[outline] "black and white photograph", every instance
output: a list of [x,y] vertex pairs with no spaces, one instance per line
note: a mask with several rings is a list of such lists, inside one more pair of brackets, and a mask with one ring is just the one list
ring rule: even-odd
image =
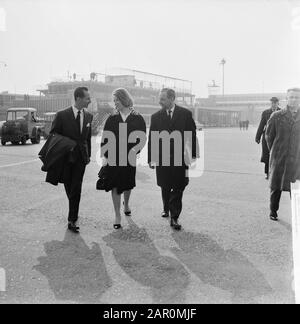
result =
[[200,304],[300,304],[300,0],[0,0],[0,304],[95,304],[98,308],[98,319],[128,320],[183,319],[187,321],[200,317]]

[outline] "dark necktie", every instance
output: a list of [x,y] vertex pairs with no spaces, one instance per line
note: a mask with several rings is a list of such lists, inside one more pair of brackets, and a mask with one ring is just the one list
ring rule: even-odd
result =
[[76,119],[76,121],[78,128],[80,134],[81,132],[80,117],[81,112],[79,109],[78,111]]
[[171,122],[172,116],[172,112],[170,108],[168,111],[168,117],[170,122]]

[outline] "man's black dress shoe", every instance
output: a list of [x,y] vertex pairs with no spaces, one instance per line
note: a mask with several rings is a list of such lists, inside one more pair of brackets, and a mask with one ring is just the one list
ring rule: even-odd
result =
[[176,230],[181,230],[181,226],[182,225],[178,224],[177,220],[176,220],[172,218],[171,217],[170,226],[172,227]]
[[169,217],[169,212],[164,211],[161,213],[161,217],[165,218]]
[[79,229],[81,229],[77,226],[76,225],[74,222],[69,222],[68,225],[68,229],[73,232],[75,233],[79,233]]
[[113,225],[114,229],[118,229],[122,228],[122,225],[120,224],[115,224]]
[[278,220],[278,216],[276,211],[275,213],[274,211],[270,213],[270,219],[274,221],[277,221]]

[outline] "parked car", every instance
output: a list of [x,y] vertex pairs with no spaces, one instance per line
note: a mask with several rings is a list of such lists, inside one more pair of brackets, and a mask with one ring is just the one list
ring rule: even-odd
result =
[[24,145],[30,139],[32,144],[36,144],[40,143],[40,138],[43,131],[44,124],[38,121],[37,116],[37,112],[35,108],[11,108],[7,110],[6,120],[3,124],[1,130],[1,144],[5,146],[8,141],[15,145],[20,143]]

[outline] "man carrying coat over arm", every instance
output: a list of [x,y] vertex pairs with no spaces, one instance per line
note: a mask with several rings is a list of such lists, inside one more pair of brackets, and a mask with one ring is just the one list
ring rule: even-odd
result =
[[75,104],[68,108],[58,112],[52,124],[50,134],[58,134],[69,138],[76,142],[76,146],[72,151],[69,159],[65,161],[63,178],[65,190],[69,201],[68,225],[68,229],[75,233],[79,233],[79,228],[76,224],[78,216],[83,177],[85,172],[86,165],[89,164],[91,155],[91,127],[93,116],[86,109],[91,102],[90,95],[86,87],[79,87],[75,89],[74,94]]
[[293,183],[300,179],[300,88],[292,88],[287,90],[287,107],[272,114],[268,122],[265,135],[268,147],[270,151],[270,219],[276,221],[278,217],[277,213],[282,191],[291,191],[291,183]]
[[156,168],[157,185],[161,187],[163,206],[162,218],[171,216],[170,225],[176,230],[181,230],[181,225],[177,222],[182,209],[182,199],[184,190],[189,181],[187,173],[190,164],[199,156],[199,152],[196,131],[196,127],[191,111],[175,104],[175,99],[176,95],[174,90],[169,88],[165,88],[161,90],[159,104],[163,108],[151,116],[151,122],[148,141],[148,162],[151,169]]

